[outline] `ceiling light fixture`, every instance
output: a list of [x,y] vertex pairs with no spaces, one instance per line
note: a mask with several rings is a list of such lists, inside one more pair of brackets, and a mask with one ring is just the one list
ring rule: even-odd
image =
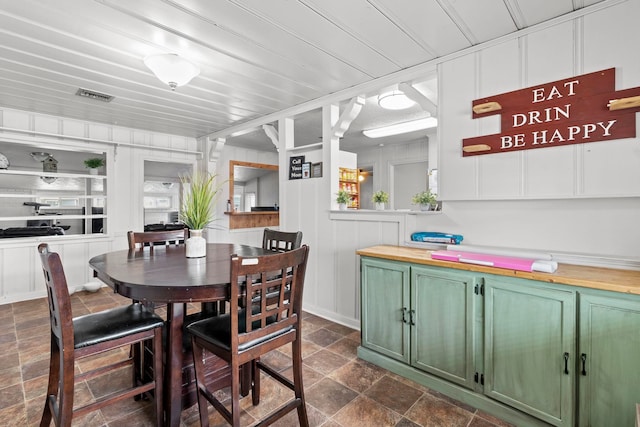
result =
[[386,126],[362,131],[364,135],[370,138],[376,138],[400,134],[432,128],[437,126],[437,119],[433,117],[428,117],[420,119]]
[[400,110],[409,108],[415,105],[416,103],[405,95],[404,93],[398,90],[393,90],[393,91],[382,94],[378,96],[378,103],[382,108],[390,110]]
[[30,154],[31,156],[35,161],[42,162],[52,155],[49,154],[51,153],[43,152],[31,152]]
[[158,54],[146,57],[144,60],[145,65],[155,74],[157,78],[169,86],[174,91],[176,87],[185,85],[200,73],[199,68],[189,61],[175,54]]
[[44,182],[48,184],[51,184],[57,180],[57,177],[43,176],[41,176],[40,179]]

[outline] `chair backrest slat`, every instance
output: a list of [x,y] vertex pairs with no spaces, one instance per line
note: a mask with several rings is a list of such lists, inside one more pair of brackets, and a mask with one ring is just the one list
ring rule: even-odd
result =
[[147,246],[151,247],[161,245],[176,245],[183,244],[188,237],[188,228],[183,228],[185,229],[157,231],[137,232],[129,231],[127,234],[129,246],[129,250],[138,249]]
[[263,235],[263,243],[262,245],[263,249],[279,252],[289,251],[300,247],[302,242],[302,231],[292,232],[287,232],[265,228]]

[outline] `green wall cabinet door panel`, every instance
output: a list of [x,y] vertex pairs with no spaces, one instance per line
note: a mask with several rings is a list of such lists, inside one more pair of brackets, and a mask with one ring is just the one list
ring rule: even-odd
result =
[[484,394],[535,416],[553,425],[569,426],[573,424],[576,353],[575,347],[576,297],[575,292],[549,288],[534,281],[520,281],[516,279],[503,279],[489,276],[485,278],[484,321]]
[[580,401],[578,415],[579,425],[595,427],[624,426],[635,426],[635,405],[640,402],[640,298],[633,296],[619,298],[599,295],[580,294],[580,328],[578,376]]
[[410,268],[408,264],[367,258],[363,257],[361,263],[361,314],[362,322],[361,329],[363,346],[394,359],[410,364],[409,336],[410,330],[409,323],[410,297]]
[[411,365],[425,371],[472,389],[474,385],[473,334],[474,328],[473,289],[476,282],[472,275],[453,272],[445,269],[411,266],[411,295],[412,307],[410,319],[412,324],[411,333]]

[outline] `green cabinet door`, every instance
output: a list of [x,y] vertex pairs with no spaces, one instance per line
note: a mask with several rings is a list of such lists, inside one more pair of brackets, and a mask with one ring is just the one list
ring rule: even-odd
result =
[[363,257],[361,258],[361,338],[363,346],[394,359],[409,363],[409,348],[410,272],[409,264]]
[[578,416],[580,426],[600,427],[619,426],[635,427],[635,405],[640,402],[640,298],[633,296],[617,298],[586,294],[580,294],[580,328],[578,378],[580,398]]
[[476,280],[471,274],[443,269],[412,266],[411,271],[411,298],[412,304],[410,319],[412,325],[411,334],[411,364],[415,367],[469,388],[473,388],[474,363],[473,356],[473,324],[475,311],[473,305],[473,290]]
[[554,425],[567,426],[573,425],[575,370],[576,362],[575,341],[576,297],[574,292],[549,288],[537,282],[503,278],[498,276],[485,276],[484,303],[485,315],[484,382],[484,394]]

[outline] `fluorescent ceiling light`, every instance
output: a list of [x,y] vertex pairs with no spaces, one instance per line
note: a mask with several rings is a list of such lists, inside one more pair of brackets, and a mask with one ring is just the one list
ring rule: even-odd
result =
[[174,91],[176,87],[185,85],[193,78],[201,72],[197,66],[176,54],[158,54],[149,56],[144,59],[145,64],[156,76],[160,80],[171,87]]
[[396,90],[389,92],[379,95],[378,99],[378,103],[382,108],[390,110],[400,110],[409,108],[415,105],[416,103],[405,95],[403,92]]
[[395,124],[378,128],[366,130],[362,131],[364,135],[370,138],[376,138],[400,134],[420,130],[436,127],[437,125],[437,119],[433,117],[427,117],[421,119],[405,122]]

